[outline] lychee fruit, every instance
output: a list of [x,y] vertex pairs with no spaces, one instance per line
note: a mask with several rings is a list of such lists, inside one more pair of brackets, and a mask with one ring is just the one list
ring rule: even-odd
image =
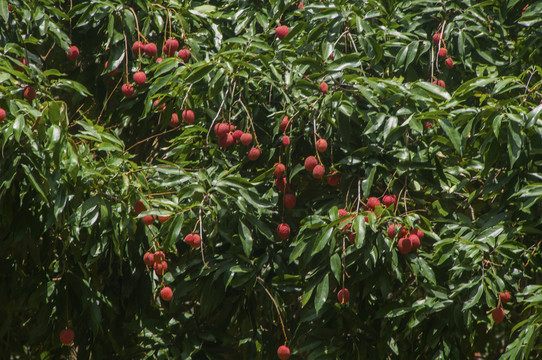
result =
[[383,205],[387,207],[389,207],[395,204],[396,202],[396,195],[385,195],[382,200]]
[[452,58],[448,58],[445,60],[445,64],[448,69],[452,69],[454,65]]
[[4,109],[0,108],[0,123],[3,122],[6,117],[6,111]]
[[313,171],[313,170],[318,164],[318,163],[317,159],[313,156],[310,156],[305,159],[304,166],[307,171]]
[[154,266],[154,270],[157,275],[163,275],[167,272],[168,266],[167,262],[165,261],[160,262],[155,261]]
[[167,215],[165,216],[158,216],[158,219],[161,224],[165,223],[171,216],[172,215]]
[[159,112],[162,111],[164,111],[166,108],[166,104],[165,102],[160,105],[160,99],[157,99],[153,102],[153,106],[157,108],[155,110]]
[[156,59],[156,63],[159,63],[163,61],[163,58],[161,57],[159,57]]
[[325,168],[321,165],[316,165],[313,170],[313,177],[317,179],[321,179],[324,176],[325,172]]
[[396,223],[397,224],[390,224],[387,231],[388,235],[391,239],[395,238],[396,234],[396,230],[394,229],[397,227],[401,228],[401,225]]
[[437,44],[440,42],[441,38],[441,33],[435,33],[433,36],[433,42]]
[[328,145],[326,140],[324,139],[318,139],[316,142],[316,146],[318,151],[321,152],[321,153],[326,151]]
[[35,99],[36,95],[36,91],[33,87],[29,86],[28,85],[25,89],[23,94],[24,98],[31,101]]
[[258,159],[261,153],[261,150],[253,147],[253,148],[250,149],[248,155],[249,160],[254,161]]
[[289,32],[289,28],[287,26],[283,25],[276,28],[275,33],[276,37],[280,39],[281,40],[283,40]]
[[77,46],[71,46],[66,54],[69,60],[74,61],[76,61],[79,55],[79,50]]
[[218,145],[223,148],[226,148],[230,146],[234,143],[234,139],[232,134],[228,133],[226,135],[218,139]]
[[153,43],[149,43],[145,45],[143,51],[144,49],[145,54],[150,57],[154,57],[157,53],[157,48],[156,44]]
[[411,233],[408,238],[410,240],[411,246],[411,251],[415,251],[419,248],[420,244],[420,240],[418,236],[414,234]]
[[337,297],[340,304],[346,304],[349,300],[350,294],[348,289],[344,288],[340,290],[339,290],[337,294]]
[[164,287],[160,292],[160,297],[165,301],[169,301],[171,300],[173,295],[172,290],[170,287]]
[[220,124],[216,124],[214,128],[215,134],[220,138],[225,136],[229,131],[229,124],[225,123],[218,123]]
[[339,173],[336,171],[332,171],[334,172],[329,173],[326,179],[328,184],[331,186],[336,186],[339,184],[341,177],[340,175],[336,175]]
[[[424,234],[425,233],[421,230],[417,229],[412,229],[410,232],[410,234],[415,234],[413,235],[419,236],[417,237],[421,240],[419,241],[423,240]],[[406,229],[405,230],[406,232]]]
[[288,130],[289,126],[289,120],[288,116],[284,116],[279,127],[279,131],[283,132]]
[[174,56],[179,46],[179,42],[175,39],[168,39],[163,47],[163,52],[168,56]]
[[504,293],[500,293],[499,296],[501,300],[501,302],[505,304],[506,303],[510,302],[511,298],[509,291],[505,291]]
[[275,184],[277,188],[279,191],[280,192],[290,191],[290,185],[286,177],[281,177],[283,178],[279,178],[275,179]]
[[319,86],[320,91],[325,94],[329,93],[328,92],[328,87],[327,83],[323,81]]
[[189,49],[182,49],[178,52],[178,56],[186,63],[190,58],[191,54]]
[[74,338],[74,331],[71,329],[65,329],[60,332],[60,340],[62,344],[67,345],[71,344],[73,342]]
[[438,56],[442,58],[446,57],[447,53],[447,52],[446,48],[440,48],[440,50],[438,52]]
[[132,46],[132,50],[135,55],[137,55],[142,51],[144,51],[144,46],[142,42],[140,41],[135,41]]
[[278,225],[277,230],[278,236],[283,240],[287,239],[289,237],[290,233],[290,229],[289,225],[285,223],[282,223]]
[[503,319],[504,321],[505,314],[504,309],[501,307],[497,307],[499,308],[495,308],[492,312],[492,317],[495,323],[502,323]]
[[158,263],[160,263],[164,261],[165,259],[165,253],[163,251],[159,250],[154,253],[154,261]]
[[146,76],[144,72],[142,71],[138,71],[133,75],[133,79],[135,83],[139,85],[143,85],[146,81]]
[[193,234],[192,243],[190,244],[192,248],[199,248],[201,244],[201,236],[200,238],[199,234]]
[[141,199],[139,199],[134,203],[133,210],[136,215],[138,215],[142,212],[148,210]]
[[143,259],[145,264],[150,267],[151,266],[153,266],[154,262],[154,254],[149,252],[147,252],[146,254],[145,252]]
[[174,128],[179,126],[179,119],[177,114],[173,112],[170,120],[169,125],[170,128]]
[[248,133],[243,133],[240,137],[240,142],[244,145],[249,145],[252,141],[253,137],[252,134]]
[[438,86],[443,88],[445,89],[446,87],[445,82],[442,80],[438,80],[437,83]]
[[411,243],[409,238],[403,237],[404,238],[400,238],[397,245],[399,249],[400,253],[404,255],[409,253],[411,249]]
[[348,215],[348,211],[345,209],[340,209],[339,208],[338,213],[339,218],[341,218]]
[[241,136],[244,134],[242,130],[235,130],[232,135],[234,139],[235,143],[238,143],[236,142],[240,141]]
[[154,216],[150,215],[147,215],[142,217],[142,220],[145,225],[148,226],[152,225],[154,222]]
[[129,84],[123,84],[121,88],[121,91],[123,95],[127,98],[133,96],[134,90],[133,86]]
[[304,7],[303,1],[302,3],[301,1],[298,5],[298,9],[303,9]]
[[185,124],[191,124],[193,123],[195,119],[195,115],[193,111],[191,110],[184,110],[182,114],[182,118]]
[[375,197],[370,197],[367,202],[367,205],[369,209],[374,210],[376,207],[381,205],[380,201]]
[[278,163],[275,168],[273,173],[276,178],[281,178],[286,170],[286,168],[284,164],[280,163]]
[[282,136],[281,140],[283,145],[285,146],[289,146],[290,144],[290,140],[289,136],[285,135],[283,136]]
[[295,206],[296,202],[296,198],[294,194],[285,194],[284,197],[284,203],[286,208],[289,209],[293,209]]
[[290,355],[290,350],[287,346],[283,345],[282,345],[278,348],[277,353],[277,354],[280,360],[285,360],[289,359]]
[[184,242],[189,245],[192,246],[194,238],[193,240],[193,234],[189,233],[191,234],[187,234],[184,239]]

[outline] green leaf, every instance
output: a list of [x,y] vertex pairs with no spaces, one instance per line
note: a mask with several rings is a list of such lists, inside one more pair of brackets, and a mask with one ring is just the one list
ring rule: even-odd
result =
[[356,234],[355,239],[355,244],[358,249],[362,247],[364,244],[365,239],[366,231],[365,217],[362,215],[357,215],[353,222],[353,228]]
[[327,226],[320,234],[316,241],[313,245],[313,249],[310,255],[314,255],[322,250],[328,243],[335,229],[335,227],[331,226]]
[[328,274],[326,274],[323,279],[317,287],[314,301],[316,313],[318,313],[326,302],[329,291],[329,278]]
[[251,232],[244,222],[240,221],[238,226],[238,230],[241,240],[243,248],[243,250],[246,256],[249,257],[251,253],[253,244],[253,240]]
[[331,270],[337,281],[339,282],[341,281],[342,269],[341,260],[339,255],[337,254],[333,254],[330,259],[330,262]]
[[463,307],[462,311],[465,311],[475,306],[476,305],[480,305],[479,301],[483,294],[484,288],[483,281],[479,280],[480,283],[476,292],[468,301],[466,301]]

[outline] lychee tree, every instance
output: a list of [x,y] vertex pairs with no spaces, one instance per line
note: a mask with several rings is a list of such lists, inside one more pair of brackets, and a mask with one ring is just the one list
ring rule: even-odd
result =
[[541,48],[542,2],[488,1],[262,1],[12,1],[0,0],[0,187],[1,301],[0,346],[11,358],[248,359],[366,359],[410,358],[433,359],[528,359],[539,354],[542,318],[541,253],[542,216],[542,85]]

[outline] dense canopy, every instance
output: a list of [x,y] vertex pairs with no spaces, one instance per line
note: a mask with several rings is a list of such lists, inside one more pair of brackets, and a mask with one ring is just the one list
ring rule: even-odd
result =
[[157,0],[0,1],[0,286],[0,349],[14,359],[529,359],[542,352],[542,114],[542,3],[511,0],[318,1],[258,0],[191,1]]

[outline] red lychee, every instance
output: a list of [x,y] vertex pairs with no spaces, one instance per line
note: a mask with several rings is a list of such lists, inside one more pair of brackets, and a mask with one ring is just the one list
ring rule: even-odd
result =
[[438,52],[438,56],[442,58],[446,57],[447,53],[447,52],[446,48],[440,48],[440,50]]
[[440,42],[441,38],[441,33],[435,33],[433,36],[433,42],[438,44]]
[[191,110],[184,110],[182,114],[182,116],[184,123],[188,124],[192,124],[193,123],[195,119],[195,115],[193,111]]
[[276,28],[275,33],[276,37],[280,39],[281,40],[283,40],[285,36],[289,33],[289,29],[287,26],[283,25]]
[[325,94],[329,93],[328,92],[328,87],[327,83],[323,81],[319,86],[320,91]]
[[177,114],[173,112],[170,120],[169,125],[170,128],[174,128],[179,126],[179,119]]
[[446,87],[445,82],[442,80],[438,80],[437,83],[438,86],[443,88],[445,89]]
[[411,243],[409,238],[403,237],[405,238],[400,238],[397,245],[399,249],[400,253],[404,255],[409,253],[411,249]]
[[284,116],[279,127],[279,131],[283,132],[288,130],[289,126],[289,120],[288,116]]
[[454,65],[452,58],[448,58],[445,60],[445,64],[448,69],[452,69]]
[[285,206],[287,209],[291,209],[295,207],[296,202],[296,198],[294,194],[285,194],[284,197],[284,202]]
[[375,197],[370,197],[367,202],[367,205],[369,209],[374,210],[376,207],[381,205],[380,201]]
[[160,263],[164,261],[165,259],[165,254],[164,252],[159,250],[154,253],[154,258],[155,262]]
[[396,232],[395,228],[398,227],[399,227],[400,230],[402,228],[400,224],[394,223],[396,224],[390,224],[387,231],[388,235],[391,239],[395,238],[396,234]]
[[275,179],[275,184],[277,188],[279,191],[280,192],[290,191],[290,185],[286,177],[281,177],[283,178],[279,178]]
[[290,144],[290,140],[289,136],[285,135],[283,136],[282,136],[281,140],[283,145],[285,146],[289,146]]
[[219,138],[218,143],[219,146],[223,148],[226,148],[230,146],[234,143],[234,139],[232,134],[228,133],[224,136]]
[[303,1],[302,3],[301,1],[298,5],[298,9],[303,9],[304,7]]
[[137,41],[133,43],[132,50],[135,55],[137,55],[141,52],[144,51],[144,45],[141,41]]
[[189,49],[182,49],[178,52],[178,56],[186,63],[190,58],[191,54]]
[[160,297],[165,301],[169,301],[171,300],[173,295],[172,291],[170,287],[164,287],[160,292]]
[[154,270],[157,275],[163,275],[167,272],[168,266],[167,262],[165,261],[160,262],[160,263],[155,260],[154,266]]
[[74,61],[76,61],[79,55],[79,50],[77,46],[71,46],[66,54],[69,60]]
[[192,243],[190,244],[192,248],[199,248],[201,244],[201,236],[200,238],[199,234],[193,234]]
[[62,344],[67,345],[71,344],[73,342],[74,338],[74,331],[71,329],[65,329],[60,332],[60,340]]
[[225,136],[229,131],[229,124],[225,123],[218,123],[220,124],[216,124],[214,128],[215,134],[220,138]]
[[415,234],[413,235],[419,236],[417,237],[421,240],[419,241],[423,240],[424,234],[425,233],[421,230],[417,229],[412,229],[410,232],[410,234]]
[[33,87],[29,86],[28,85],[25,89],[23,94],[24,98],[31,101],[35,99],[36,95],[36,91]]
[[252,134],[248,133],[243,133],[240,138],[240,142],[244,145],[249,145],[252,141],[253,137]]
[[348,211],[345,209],[340,209],[339,208],[338,213],[339,218],[341,218],[348,215]]
[[336,186],[339,184],[341,177],[340,175],[336,175],[339,173],[336,171],[332,171],[334,172],[329,173],[327,178],[326,179],[329,185],[332,186]]
[[175,39],[171,39],[173,38],[166,40],[164,47],[163,45],[163,52],[168,56],[174,56],[179,46],[179,42]]
[[171,216],[172,215],[167,215],[165,216],[158,216],[158,219],[161,224],[165,223]]
[[154,262],[154,254],[149,252],[147,252],[146,254],[145,252],[143,259],[145,264],[150,267],[151,266],[153,266]]
[[193,234],[189,233],[191,234],[187,234],[184,239],[185,243],[191,246],[192,246],[193,242]]
[[288,238],[290,234],[290,229],[289,225],[285,223],[280,223],[277,228],[277,232],[279,237],[284,240]]
[[287,346],[283,345],[282,345],[278,348],[277,353],[277,354],[280,360],[285,360],[289,359],[290,355],[290,350]]
[[324,139],[318,139],[316,142],[316,146],[318,151],[321,152],[325,152],[327,148],[328,145],[326,140]]
[[253,147],[253,148],[250,149],[248,155],[249,160],[254,161],[258,159],[261,153],[261,150]]
[[150,215],[147,215],[142,217],[142,222],[147,226],[149,226],[153,224],[154,222],[154,216]]
[[350,294],[348,289],[344,288],[340,290],[339,290],[337,294],[337,297],[340,304],[346,304],[349,300]]
[[510,302],[511,298],[509,291],[505,291],[504,293],[500,293],[499,296],[503,304]]
[[121,88],[121,91],[123,95],[127,98],[131,97],[132,96],[134,92],[134,88],[129,84],[123,84]]
[[325,168],[321,165],[316,165],[313,170],[313,177],[317,179],[321,179],[324,176],[325,172]]
[[410,240],[411,246],[411,251],[415,251],[419,248],[420,244],[420,240],[418,236],[414,234],[411,233],[408,238]]
[[284,164],[280,163],[278,163],[275,168],[273,173],[276,178],[281,178],[286,170],[286,168]]
[[6,111],[4,109],[0,108],[0,124],[6,117]]
[[305,159],[304,166],[307,171],[313,171],[313,170],[318,164],[318,163],[317,159],[313,156],[310,156]]
[[143,51],[144,49],[145,54],[150,57],[154,57],[157,53],[157,48],[156,44],[153,43],[149,43],[145,45]]
[[146,81],[146,76],[144,72],[142,71],[138,71],[133,75],[133,79],[135,83],[139,85],[143,85]]
[[495,308],[492,312],[492,317],[495,323],[502,323],[503,319],[504,321],[505,314],[504,309],[501,307],[497,307],[499,308]]
[[148,210],[141,199],[139,199],[134,203],[133,210],[136,215],[138,215],[142,212]]
[[387,207],[394,205],[396,202],[396,195],[385,195],[382,200],[383,205]]

